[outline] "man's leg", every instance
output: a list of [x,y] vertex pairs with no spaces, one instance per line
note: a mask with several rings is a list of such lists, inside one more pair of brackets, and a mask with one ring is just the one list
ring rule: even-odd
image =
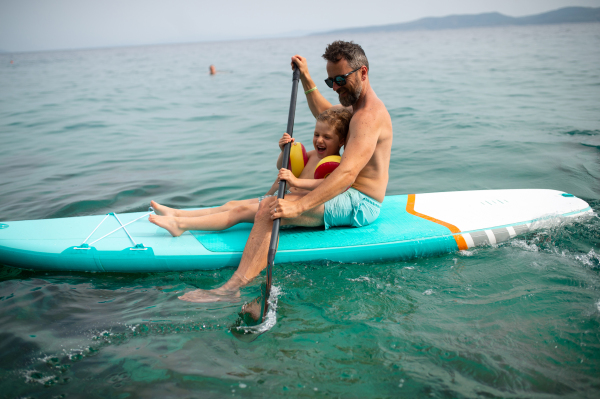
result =
[[[230,300],[235,297],[239,297],[239,288],[257,276],[267,265],[267,259],[273,225],[270,213],[270,207],[275,197],[262,200],[255,216],[255,222],[245,247],[239,267],[229,281],[217,289],[208,291],[202,290],[197,290],[189,292],[179,298],[183,300],[194,302],[211,302],[225,300]],[[314,226],[323,225],[323,218],[324,204],[306,212],[298,218],[283,221],[283,225]],[[302,195],[289,195],[286,199],[293,201],[298,200]]]
[[[256,277],[267,265],[268,251],[272,234],[273,224],[270,213],[270,207],[275,198],[270,198],[268,202],[265,200],[261,202],[259,209],[255,216],[255,222],[245,247],[240,264],[236,272],[240,278],[249,281]],[[283,219],[282,225],[313,227],[323,225],[323,216],[324,206],[322,205],[306,212],[297,218],[291,219]],[[285,198],[291,201],[297,201],[301,196],[295,196],[291,195]]]

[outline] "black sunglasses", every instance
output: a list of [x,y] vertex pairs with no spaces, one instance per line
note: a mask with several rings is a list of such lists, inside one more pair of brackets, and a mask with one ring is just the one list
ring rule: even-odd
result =
[[328,78],[324,80],[328,87],[333,88],[333,84],[334,82],[339,86],[344,86],[346,83],[346,78],[353,73],[359,70],[362,66],[344,75],[339,75],[333,78],[328,77]]

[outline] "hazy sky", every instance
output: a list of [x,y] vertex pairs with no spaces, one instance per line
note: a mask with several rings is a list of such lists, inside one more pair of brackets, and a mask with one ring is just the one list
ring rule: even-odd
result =
[[279,0],[217,0],[213,1],[193,0],[0,0],[0,50],[12,52],[151,44],[224,40],[286,35],[315,32],[344,28],[406,22],[429,16],[444,16],[454,14],[472,14],[496,11],[512,16],[530,15],[568,6],[600,7],[600,0],[367,0],[348,0],[338,1],[306,0],[294,2]]

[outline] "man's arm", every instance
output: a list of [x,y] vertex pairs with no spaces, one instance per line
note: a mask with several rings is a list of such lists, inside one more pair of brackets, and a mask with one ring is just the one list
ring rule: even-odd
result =
[[297,184],[295,187],[306,190],[313,190],[319,186],[325,180],[323,179],[299,179],[297,180]]
[[[316,89],[306,95],[308,105],[312,113],[315,118],[324,111],[332,107],[332,104]],[[292,56],[292,63],[296,64],[300,71],[300,78],[305,92],[316,87],[316,86],[309,73],[306,59],[298,55]]]
[[367,113],[358,117],[354,116],[350,123],[350,135],[345,148],[340,165],[327,177],[326,181],[301,199],[294,202],[279,200],[274,204],[276,211],[272,216],[273,219],[280,218],[295,218],[308,210],[320,205],[337,196],[353,184],[359,174],[373,156],[379,139],[379,129],[375,117]]

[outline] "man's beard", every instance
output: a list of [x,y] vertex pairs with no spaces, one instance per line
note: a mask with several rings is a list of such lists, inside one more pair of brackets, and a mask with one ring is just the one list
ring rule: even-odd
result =
[[355,88],[346,90],[346,95],[342,97],[341,94],[343,92],[338,92],[338,93],[340,104],[346,107],[354,105],[358,100],[362,91],[362,85],[360,85]]

